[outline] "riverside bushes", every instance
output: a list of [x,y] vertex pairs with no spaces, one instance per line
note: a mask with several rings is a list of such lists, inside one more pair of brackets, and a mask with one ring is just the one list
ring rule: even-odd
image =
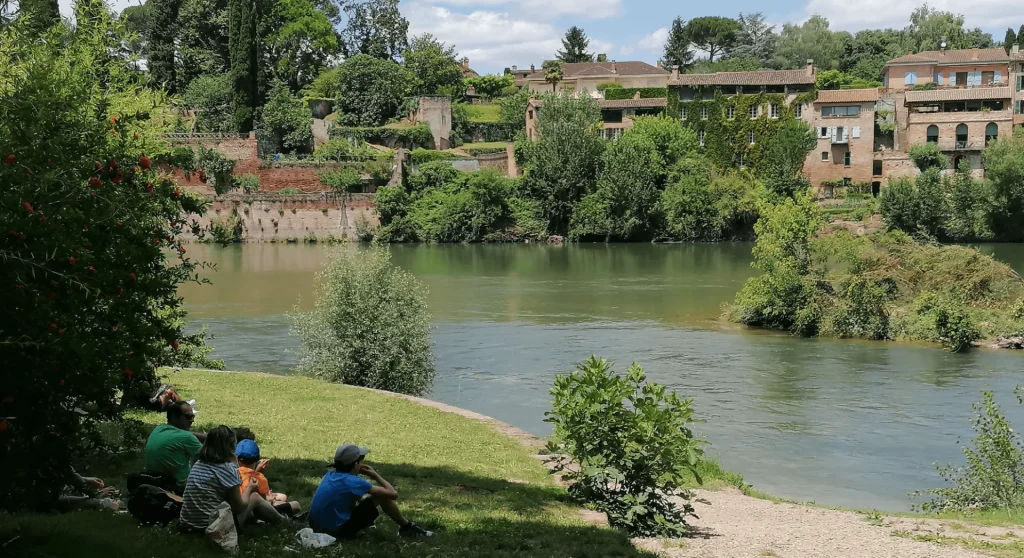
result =
[[[686,517],[694,512],[683,484],[691,475],[701,480],[697,468],[703,457],[702,442],[693,436],[690,426],[695,421],[690,399],[683,399],[661,385],[647,382],[643,368],[635,363],[629,368],[625,378],[614,373],[610,362],[593,356],[570,374],[557,376],[551,393],[554,399],[545,421],[554,424],[554,438],[548,448],[555,456],[556,468],[570,484],[568,491],[571,496],[606,513],[612,525],[626,529],[632,536],[655,537],[677,537],[685,534]],[[672,501],[674,495],[685,501],[681,507]]]
[[765,273],[747,281],[727,313],[731,320],[753,326],[780,329],[807,336],[851,337],[880,340],[902,338],[940,342],[951,351],[967,350],[976,339],[1018,335],[1024,330],[1024,322],[1013,310],[1024,297],[1024,281],[1007,266],[970,248],[917,242],[904,233],[892,232],[859,237],[844,232],[817,236],[820,219],[811,199],[799,196],[776,205],[762,204],[761,217],[756,226],[758,237],[754,250],[754,266]]
[[297,313],[293,318],[295,329],[302,342],[300,370],[305,374],[324,380],[421,396],[431,386],[435,373],[430,334],[430,318],[426,304],[426,287],[414,277],[391,263],[389,253],[381,248],[366,251],[344,250],[338,252],[317,279],[315,309],[308,313]]

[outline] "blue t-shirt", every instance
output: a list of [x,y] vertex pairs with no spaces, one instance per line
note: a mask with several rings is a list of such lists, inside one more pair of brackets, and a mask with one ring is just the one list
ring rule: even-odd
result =
[[362,497],[367,494],[373,485],[365,479],[353,474],[331,471],[324,476],[315,493],[309,511],[309,524],[319,530],[330,531],[338,529],[350,519],[351,511]]

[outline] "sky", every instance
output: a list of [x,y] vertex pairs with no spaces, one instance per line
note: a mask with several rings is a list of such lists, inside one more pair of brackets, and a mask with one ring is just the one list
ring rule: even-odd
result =
[[[402,0],[400,8],[410,23],[410,34],[431,33],[470,59],[470,66],[480,73],[498,73],[514,64],[523,69],[553,58],[567,29],[574,25],[584,29],[591,41],[590,50],[594,53],[605,53],[612,60],[640,60],[655,64],[660,56],[672,21],[677,16],[687,19],[712,15],[735,17],[740,13],[762,12],[778,32],[784,22],[800,22],[815,14],[824,15],[831,23],[831,28],[853,32],[868,28],[903,28],[908,23],[910,13],[923,2],[918,0],[778,0],[769,5],[755,0],[717,0],[713,6],[665,0]],[[1008,25],[1016,29],[1024,22],[1024,14],[1019,7],[1020,0],[974,0],[969,3],[951,0],[933,0],[928,3],[934,8],[965,14],[967,27],[980,27],[1001,41]],[[115,11],[141,2],[139,0],[112,0]],[[64,14],[70,13],[71,0],[59,0]]]

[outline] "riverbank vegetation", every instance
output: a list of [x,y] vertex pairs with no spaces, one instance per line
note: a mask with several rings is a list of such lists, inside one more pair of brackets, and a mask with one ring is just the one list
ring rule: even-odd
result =
[[1001,137],[989,143],[984,153],[985,175],[983,179],[975,178],[965,159],[951,175],[940,172],[949,167],[948,161],[935,144],[916,146],[910,150],[910,156],[922,173],[915,178],[901,178],[891,181],[882,192],[880,209],[887,226],[892,229],[949,242],[985,241],[1018,242],[1024,240],[1024,172],[1024,130],[1016,128],[1012,136]]
[[951,351],[967,350],[974,341],[1024,334],[1024,281],[1011,268],[971,248],[918,242],[900,231],[859,236],[843,232],[819,235],[821,216],[811,199],[801,194],[775,205],[762,204],[756,230],[758,239],[753,251],[755,267],[764,273],[748,280],[725,315],[731,320],[753,326],[789,331],[799,335],[882,340],[901,339],[940,342]]

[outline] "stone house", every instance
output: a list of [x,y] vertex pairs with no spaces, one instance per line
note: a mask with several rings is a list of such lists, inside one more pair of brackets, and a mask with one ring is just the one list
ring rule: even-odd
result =
[[769,70],[742,72],[722,72],[707,74],[680,74],[678,68],[674,68],[667,82],[668,87],[676,93],[682,102],[712,96],[717,92],[727,96],[746,94],[771,93],[784,94],[786,103],[791,104],[799,94],[813,90],[816,78],[816,71],[812,61],[808,60],[806,68],[797,70]]
[[625,88],[665,88],[670,74],[663,69],[644,62],[634,61],[619,62],[607,61],[608,62],[567,63],[562,66],[564,78],[554,86],[545,80],[543,68],[531,67],[532,72],[525,76],[524,81],[530,92],[535,93],[551,92],[555,89],[563,91],[570,91],[577,94],[592,94],[597,92],[598,85],[606,83],[616,83]]
[[[626,130],[633,126],[635,116],[654,115],[662,113],[667,105],[667,98],[641,98],[638,93],[631,99],[614,100],[596,99],[601,110],[602,127],[599,134],[606,139],[617,139]],[[539,99],[531,99],[527,106],[525,127],[527,138],[532,141],[539,138],[537,123],[544,101]]]
[[803,112],[817,137],[817,147],[807,156],[804,166],[804,172],[814,186],[819,187],[819,193],[831,198],[831,187],[821,188],[823,184],[841,182],[847,186],[854,183],[870,183],[872,192],[876,194],[880,191],[883,169],[883,163],[880,157],[876,158],[875,128],[876,122],[876,104],[879,100],[879,91],[875,89],[852,89],[848,90],[818,90],[812,109]]

